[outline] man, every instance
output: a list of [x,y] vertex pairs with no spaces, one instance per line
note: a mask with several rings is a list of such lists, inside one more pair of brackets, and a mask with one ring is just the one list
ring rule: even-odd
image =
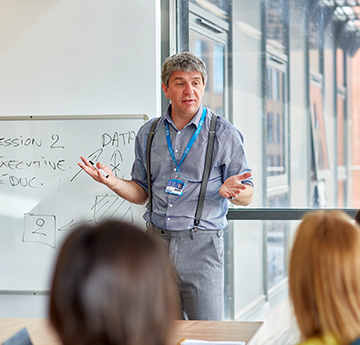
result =
[[[248,205],[252,201],[253,191],[253,184],[251,180],[251,170],[246,162],[242,134],[221,116],[217,120],[215,139],[213,148],[212,163],[202,214],[198,226],[194,226],[195,211],[197,207],[204,170],[205,158],[211,120],[213,112],[201,105],[207,80],[206,66],[202,60],[187,51],[172,56],[165,60],[162,69],[162,89],[171,102],[169,108],[157,123],[151,147],[151,163],[152,212],[146,211],[144,218],[148,223],[148,232],[156,237],[166,246],[177,272],[177,280],[181,296],[184,318],[196,320],[221,320],[223,313],[223,244],[222,230],[227,226],[226,214],[229,200],[236,205]],[[151,125],[155,119],[151,119],[141,127],[137,135],[135,147],[135,159],[132,170],[132,181],[115,178],[109,168],[99,162],[95,169],[83,156],[80,166],[97,181],[103,183],[124,199],[137,204],[144,204],[148,199],[148,173],[146,167],[146,152],[147,140]],[[109,177],[105,177],[98,169],[104,170]]]

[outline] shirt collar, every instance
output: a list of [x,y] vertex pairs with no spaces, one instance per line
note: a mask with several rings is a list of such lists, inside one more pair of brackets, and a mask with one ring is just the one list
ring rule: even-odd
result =
[[[198,127],[202,114],[203,110],[203,106],[201,103],[200,106],[197,112],[193,118],[191,120],[185,127],[189,126],[193,124],[197,127],[196,128]],[[171,103],[168,107],[166,112],[165,113],[165,120],[167,121],[174,126],[175,129],[176,127],[171,118]]]

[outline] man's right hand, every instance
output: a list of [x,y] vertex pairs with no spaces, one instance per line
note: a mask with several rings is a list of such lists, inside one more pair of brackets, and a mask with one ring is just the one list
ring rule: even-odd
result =
[[[81,156],[82,164],[80,161],[78,164],[84,171],[96,181],[106,185],[107,186],[111,189],[115,188],[117,184],[117,179],[113,174],[110,168],[103,164],[99,162],[95,164],[88,160],[84,157]],[[101,170],[105,172],[108,177],[105,177],[101,171]]]
[[[84,157],[80,157],[82,162],[77,163],[81,168],[96,181],[105,185],[113,191],[118,195],[124,199],[130,202],[137,204],[143,204],[147,201],[148,197],[147,193],[137,182],[130,180],[129,181],[115,177],[112,172],[110,168],[103,164],[99,162],[96,163],[96,166]],[[105,172],[105,174],[102,173],[101,170]],[[109,175],[107,177],[103,175]]]

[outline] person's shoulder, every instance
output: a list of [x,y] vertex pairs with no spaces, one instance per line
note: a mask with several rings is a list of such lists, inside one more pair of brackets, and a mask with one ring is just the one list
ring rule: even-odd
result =
[[350,345],[360,345],[360,336],[359,338],[353,341]]
[[237,130],[233,124],[230,121],[223,117],[219,115],[213,114],[216,116],[218,116],[217,125],[221,128],[229,130]]
[[327,335],[320,337],[314,337],[310,338],[305,341],[298,344],[299,345],[340,345],[340,344],[332,335],[328,334]]
[[149,132],[153,123],[156,121],[157,121],[157,126],[158,126],[160,121],[162,120],[161,117],[154,117],[145,122],[140,128],[138,132],[138,135],[148,135]]

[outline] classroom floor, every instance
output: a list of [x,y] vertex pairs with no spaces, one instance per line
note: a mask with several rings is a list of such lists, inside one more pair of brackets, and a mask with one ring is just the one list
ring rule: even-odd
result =
[[250,344],[251,345],[295,345],[299,343],[300,338],[298,329],[296,323],[289,306],[288,300],[287,299],[282,302],[273,310],[264,317],[261,321],[264,321],[264,325],[254,339]]

